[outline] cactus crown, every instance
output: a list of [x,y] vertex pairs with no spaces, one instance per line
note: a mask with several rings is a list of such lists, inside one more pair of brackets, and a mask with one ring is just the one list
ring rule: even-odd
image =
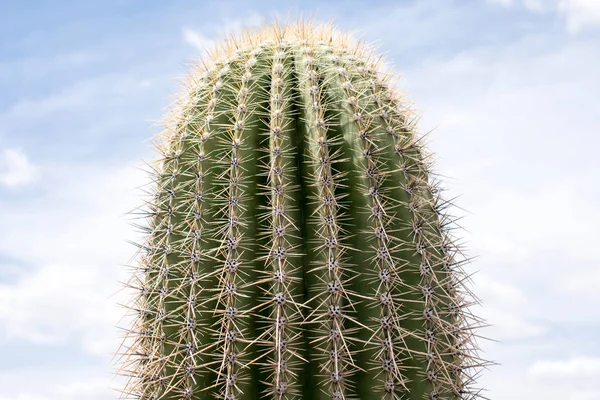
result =
[[479,323],[466,309],[474,300],[465,287],[464,259],[449,230],[454,226],[433,176],[431,160],[414,128],[414,116],[383,70],[381,60],[371,49],[328,27],[304,23],[274,25],[227,40],[191,72],[186,88],[157,145],[162,156],[152,164],[152,192],[141,212],[148,223],[140,225],[145,235],[130,285],[137,292],[131,306],[136,320],[128,332],[121,371],[130,376],[123,398],[149,399],[256,399],[264,397],[282,399],[465,399],[479,396],[471,386],[481,361],[477,355],[473,327]]

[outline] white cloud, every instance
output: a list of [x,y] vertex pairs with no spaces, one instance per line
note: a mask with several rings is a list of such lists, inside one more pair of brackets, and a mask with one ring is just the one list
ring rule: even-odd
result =
[[541,336],[547,331],[546,327],[530,320],[531,310],[527,308],[528,299],[520,289],[516,286],[492,279],[482,273],[473,277],[474,283],[472,289],[482,298],[483,306],[472,311],[480,317],[484,318],[490,327],[483,329],[485,336],[500,341],[520,340]]
[[93,378],[84,380],[74,381],[62,384],[56,387],[56,393],[61,395],[61,398],[81,398],[82,395],[86,397],[96,395],[102,393],[107,392],[109,388],[109,382],[105,379]]
[[574,33],[589,27],[600,26],[600,1],[594,0],[560,0],[558,7],[558,9],[566,18],[567,29]]
[[251,12],[245,18],[229,18],[221,20],[221,23],[210,25],[208,30],[212,32],[208,36],[205,31],[196,30],[189,27],[183,27],[181,32],[183,41],[203,52],[207,50],[211,50],[217,41],[218,40],[228,35],[238,33],[243,30],[249,28],[257,27],[261,25],[264,19],[261,15],[255,12]]
[[184,41],[189,44],[195,47],[199,50],[204,51],[212,48],[215,42],[214,40],[209,38],[200,32],[187,27],[182,28],[182,36]]
[[82,340],[84,349],[91,353],[104,355],[115,349],[107,349],[105,345],[96,343],[100,337],[105,342],[116,342],[107,338],[116,335],[112,327],[121,315],[115,315],[115,307],[106,307],[111,300],[110,295],[117,290],[111,280],[116,281],[115,268],[110,266],[87,264],[83,263],[75,266],[55,265],[43,266],[23,275],[16,284],[0,285],[0,324],[3,328],[0,332],[0,338],[18,340],[41,344],[54,344]]
[[544,360],[535,362],[528,370],[528,374],[534,377],[544,379],[565,379],[569,378],[586,379],[592,379],[600,377],[600,358],[596,357],[588,357],[582,356],[580,357],[575,357],[565,360]]
[[[552,251],[563,255],[573,261],[583,262],[600,259],[600,250],[595,244],[594,234],[600,221],[600,213],[589,199],[582,198],[575,185],[557,183],[553,185],[540,183],[538,190],[500,188],[489,185],[481,186],[491,198],[485,202],[479,201],[474,210],[480,217],[472,227],[478,234],[473,236],[474,246],[488,255],[522,263],[531,263],[541,251]],[[520,272],[530,278],[532,274],[540,271],[533,270]],[[567,232],[571,237],[561,237],[562,232]],[[562,211],[549,218],[556,209]],[[548,268],[539,264],[537,268]]]
[[38,169],[31,163],[26,155],[21,149],[15,148],[5,148],[0,150],[0,184],[10,188],[14,188],[26,185],[36,180],[39,175]]
[[544,359],[538,360],[531,364],[525,373],[526,381],[530,388],[539,388],[537,394],[543,394],[547,391],[548,395],[536,398],[556,398],[572,400],[600,400],[600,362],[600,358],[587,356],[576,356],[570,358],[549,360],[551,359]]
[[597,375],[590,377],[578,379],[568,375],[563,375],[555,376],[551,379],[544,379],[540,377],[529,374],[527,369],[523,370],[518,366],[512,369],[508,369],[501,375],[496,374],[491,380],[487,379],[491,373],[485,374],[485,379],[489,389],[494,389],[485,394],[487,398],[494,399],[505,399],[518,400],[541,399],[582,400],[600,400],[600,381],[596,380]]
[[141,192],[133,189],[145,182],[143,174],[132,168],[101,169],[81,167],[74,169],[64,166],[47,167],[47,178],[44,183],[52,188],[46,195],[9,207],[0,207],[0,218],[6,226],[22,228],[11,230],[11,234],[0,237],[0,253],[34,266],[22,272],[8,283],[0,284],[0,341],[24,340],[40,344],[76,343],[84,352],[102,356],[110,356],[116,351],[119,338],[115,326],[124,313],[115,303],[125,301],[118,282],[126,279],[126,268],[122,266],[136,251],[126,240],[136,238],[123,215],[141,203]]
[[117,393],[112,389],[116,384],[121,382],[121,378],[114,380],[109,375],[105,369],[73,368],[43,368],[33,367],[26,369],[16,369],[3,372],[0,371],[0,384],[2,388],[2,394],[0,394],[0,400],[75,400],[83,398],[87,400],[99,400],[114,399],[118,397]]
[[[141,203],[141,191],[135,189],[147,180],[144,174],[132,166],[118,167],[59,164],[55,165],[44,165],[45,179],[40,185],[41,195],[34,197],[28,197],[16,204],[4,205],[0,198],[0,219],[5,227],[11,227],[11,235],[0,235],[0,252],[13,258],[23,260],[38,266],[54,264],[61,265],[96,264],[113,265],[123,261],[123,257],[131,248],[125,241],[132,232],[126,221],[125,213]],[[31,251],[33,243],[37,251]]]
[[500,5],[507,6],[505,7],[511,6],[514,4],[515,0],[487,0],[491,3],[502,4]]
[[590,265],[590,267],[585,269],[580,269],[571,272],[567,271],[564,272],[562,282],[557,288],[558,291],[571,295],[578,296],[581,300],[588,299],[593,304],[600,304],[600,269],[595,265]]
[[576,33],[587,28],[592,28],[600,26],[600,1],[594,0],[489,0],[493,3],[501,4],[506,7],[513,7],[518,4],[530,11],[539,13],[544,12],[554,12],[560,15],[565,21],[565,26],[568,32],[572,33]]

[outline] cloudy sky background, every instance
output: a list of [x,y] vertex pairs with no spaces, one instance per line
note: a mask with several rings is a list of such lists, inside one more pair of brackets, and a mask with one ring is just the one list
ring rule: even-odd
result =
[[473,310],[494,325],[480,333],[497,340],[481,342],[486,357],[501,364],[485,372],[480,382],[492,400],[560,399],[565,400],[600,400],[600,234],[600,184],[600,138],[600,0],[450,0],[343,2],[248,2],[126,1],[79,2],[57,1],[0,2],[0,309],[0,400],[116,400],[119,381],[111,379],[111,357],[118,344],[117,324],[124,311],[115,305],[121,298],[118,281],[128,276],[124,266],[135,251],[126,241],[136,236],[123,214],[140,204],[141,192],[135,188],[147,181],[139,167],[154,156],[149,141],[188,63],[225,33],[302,12],[325,22],[333,18],[341,29],[358,30],[367,41],[377,43],[401,77],[400,88],[409,94],[422,115],[420,129],[429,135],[449,196],[461,195],[457,204],[469,211],[462,223],[468,254],[476,255],[474,289],[484,305]]

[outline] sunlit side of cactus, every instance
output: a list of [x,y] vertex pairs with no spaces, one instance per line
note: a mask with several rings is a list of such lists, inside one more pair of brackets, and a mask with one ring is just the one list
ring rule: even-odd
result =
[[146,235],[130,285],[137,293],[130,307],[136,317],[126,339],[121,371],[130,377],[122,397],[145,399],[294,399],[465,399],[479,396],[472,386],[477,369],[484,363],[477,356],[473,329],[479,322],[466,309],[474,300],[465,287],[464,258],[449,231],[455,226],[433,178],[431,159],[415,130],[414,117],[375,53],[329,27],[302,23],[274,25],[227,40],[193,71],[159,142],[161,157],[153,163],[151,197],[140,212],[147,222],[140,225]]

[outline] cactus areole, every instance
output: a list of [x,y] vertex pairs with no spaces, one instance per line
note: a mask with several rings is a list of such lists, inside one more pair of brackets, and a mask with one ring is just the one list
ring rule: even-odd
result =
[[466,308],[474,301],[464,286],[466,277],[461,265],[465,260],[449,231],[453,225],[431,170],[431,161],[414,127],[414,117],[372,50],[330,27],[305,22],[265,27],[226,40],[193,70],[158,142],[161,155],[152,166],[152,191],[143,212],[146,222],[136,269],[129,286],[135,289],[133,326],[128,331],[121,371],[130,376],[122,397],[147,400],[202,399],[465,399],[479,396],[472,384],[481,362],[477,357],[473,328],[477,323]]

